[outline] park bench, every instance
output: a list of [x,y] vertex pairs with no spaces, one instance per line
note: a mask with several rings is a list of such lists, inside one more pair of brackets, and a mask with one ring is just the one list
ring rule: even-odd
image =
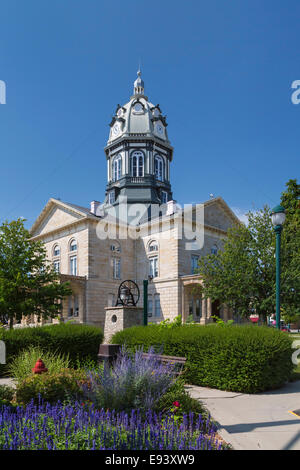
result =
[[[99,349],[98,358],[99,362],[107,361],[111,364],[113,363],[119,351],[120,351],[121,345],[101,344]],[[178,376],[182,375],[184,366],[187,359],[184,357],[180,357],[163,355],[159,355],[155,354],[156,358],[163,363],[168,364],[176,364],[176,375]],[[148,353],[142,353],[142,357],[146,359],[152,356]]]
[[[187,359],[184,357],[180,357],[163,355],[159,355],[155,354],[155,357],[160,361],[165,364],[175,364],[176,366],[176,375],[178,376],[182,375],[184,366],[186,362]],[[151,357],[151,354],[147,353],[143,353],[142,356],[144,359]]]

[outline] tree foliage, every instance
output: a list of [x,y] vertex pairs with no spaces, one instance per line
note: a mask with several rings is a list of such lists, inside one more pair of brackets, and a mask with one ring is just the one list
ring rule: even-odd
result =
[[0,228],[0,318],[3,323],[9,322],[11,327],[14,321],[20,321],[23,316],[35,314],[38,319],[57,316],[61,310],[61,302],[64,297],[71,294],[71,290],[68,283],[60,283],[58,275],[51,264],[47,261],[45,248],[42,242],[30,240],[30,233],[25,229],[23,218],[9,223],[5,221]]
[[[248,226],[241,224],[228,229],[228,236],[224,243],[224,249],[215,255],[209,255],[200,259],[198,271],[203,278],[203,290],[206,297],[225,303],[241,316],[249,316],[253,311],[265,317],[275,312],[275,236],[271,220],[269,207],[267,206],[256,212],[248,212]],[[291,180],[286,184],[287,188],[282,194],[281,204],[286,210],[286,222],[283,228],[281,254],[282,264],[281,287],[281,302],[283,310],[287,314],[294,316],[300,314],[300,209],[299,205],[300,187],[295,180]]]

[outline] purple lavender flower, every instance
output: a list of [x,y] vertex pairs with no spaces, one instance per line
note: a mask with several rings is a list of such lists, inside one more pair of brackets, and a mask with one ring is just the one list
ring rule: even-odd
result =
[[192,450],[214,449],[220,450],[224,447],[215,440],[215,428],[211,424],[209,434],[203,432],[208,423],[199,416],[196,421],[192,413],[185,416],[182,424],[178,426],[173,415],[167,415],[163,420],[161,416],[147,409],[144,419],[140,410],[132,410],[130,414],[121,412],[98,410],[92,406],[88,411],[82,410],[79,404],[65,406],[61,404],[50,405],[40,403],[38,407],[30,403],[24,408],[19,407],[15,409],[3,405],[0,410],[0,450],[51,450],[58,449],[99,450],[103,449],[122,450],[136,450],[140,449],[155,450],[175,450],[179,449]]

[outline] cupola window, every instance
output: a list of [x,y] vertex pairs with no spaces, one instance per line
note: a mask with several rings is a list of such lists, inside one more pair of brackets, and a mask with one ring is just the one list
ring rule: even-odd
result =
[[155,156],[155,175],[157,180],[163,181],[164,177],[164,168],[163,161],[162,157],[158,156]]
[[162,204],[166,204],[168,201],[168,193],[166,191],[162,191],[161,194],[161,200]]
[[144,176],[144,154],[140,151],[135,151],[131,156],[131,175],[134,177]]
[[115,193],[114,191],[110,191],[108,195],[108,200],[109,204],[113,204],[115,201]]
[[121,155],[119,155],[114,159],[113,164],[113,180],[116,181],[120,179],[122,174],[122,159]]

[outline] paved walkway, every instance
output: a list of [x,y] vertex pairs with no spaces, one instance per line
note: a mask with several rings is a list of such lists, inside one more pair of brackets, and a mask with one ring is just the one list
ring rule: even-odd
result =
[[225,392],[218,390],[194,386],[186,386],[192,397],[199,399],[206,405],[212,416],[220,425],[220,435],[237,450],[300,450],[300,418],[290,412],[300,409],[300,380],[286,385],[281,389],[253,395],[230,392]]
[[15,383],[14,383],[13,379],[9,378],[0,378],[0,385],[4,385],[8,386],[15,387]]

